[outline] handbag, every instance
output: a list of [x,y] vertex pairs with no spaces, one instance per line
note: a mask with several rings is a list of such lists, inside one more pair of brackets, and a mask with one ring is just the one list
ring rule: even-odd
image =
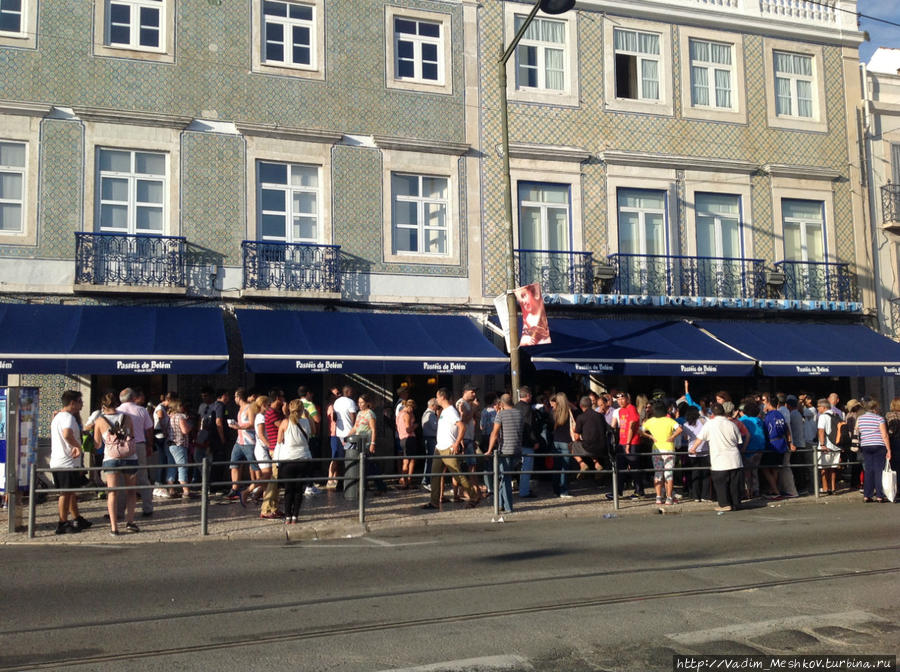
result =
[[886,460],[884,470],[882,473],[882,488],[885,498],[892,503],[895,502],[897,494],[897,475],[895,471],[891,470],[890,463]]

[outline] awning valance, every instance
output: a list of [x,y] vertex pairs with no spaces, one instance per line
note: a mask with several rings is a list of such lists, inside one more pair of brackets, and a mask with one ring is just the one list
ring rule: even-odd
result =
[[464,316],[418,314],[246,310],[236,311],[243,344],[245,366],[248,371],[258,373],[278,373],[301,372],[313,373],[412,374],[499,374],[508,371],[508,358],[490,343],[473,321]]
[[550,369],[586,374],[655,375],[669,376],[744,376],[753,374],[755,362],[750,358],[721,343],[684,321],[655,321],[600,319],[588,320],[558,318],[548,320],[552,343],[526,348],[536,369]]
[[218,308],[182,307],[37,305],[33,304],[0,304],[0,372],[8,374],[215,374],[227,372],[228,355],[222,313]]
[[900,376],[900,344],[879,334],[864,326],[852,324],[757,322],[743,321],[716,322],[699,320],[695,325],[718,339],[758,361],[764,374],[770,376]]

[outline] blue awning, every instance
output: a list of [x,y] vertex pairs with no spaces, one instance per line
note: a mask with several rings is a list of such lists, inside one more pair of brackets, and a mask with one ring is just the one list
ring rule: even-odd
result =
[[214,374],[227,372],[228,353],[221,310],[214,308],[180,307],[31,305],[27,304],[0,304],[0,371],[6,374]]
[[721,322],[699,321],[694,323],[717,338],[758,361],[764,374],[771,376],[885,376],[900,375],[900,344],[885,337],[862,325],[815,323],[747,322]]
[[243,344],[245,366],[248,371],[258,373],[350,373],[373,374],[499,374],[508,371],[508,359],[484,337],[481,331],[469,318],[462,316],[412,314],[245,310],[236,311]]
[[585,374],[658,375],[665,376],[745,376],[753,374],[755,362],[683,321],[655,321],[602,319],[586,320],[557,318],[548,320],[552,343],[526,348],[535,367],[540,370],[549,369]]

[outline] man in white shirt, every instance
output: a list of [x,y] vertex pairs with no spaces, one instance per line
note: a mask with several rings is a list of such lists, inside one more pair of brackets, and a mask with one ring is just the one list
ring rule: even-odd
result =
[[[444,466],[448,471],[455,474],[460,484],[468,496],[468,506],[472,508],[478,505],[481,498],[480,493],[461,472],[457,456],[461,451],[466,428],[453,404],[449,391],[445,388],[440,388],[436,394],[437,403],[442,409],[438,422],[436,440],[435,456],[432,463],[434,472],[439,473]],[[424,509],[438,510],[442,495],[442,487],[435,484],[432,488],[430,503],[423,505]]]
[[[689,454],[695,454],[696,450],[703,441],[708,441],[710,461],[710,470],[719,505],[715,510],[721,512],[739,509],[743,486],[741,478],[742,465],[741,450],[747,446],[742,445],[741,435],[736,425],[726,417],[723,405],[717,402],[710,406],[713,417],[705,423],[689,449]],[[750,440],[748,436],[745,442]]]
[[819,414],[817,424],[817,462],[821,469],[822,495],[830,495],[835,493],[841,453],[841,449],[829,438],[836,435],[838,423],[842,421],[833,411],[828,399],[818,399],[817,406]]
[[[141,499],[143,517],[153,516],[152,486],[149,481],[147,467],[148,457],[152,450],[148,450],[148,444],[147,437],[151,434],[154,427],[154,422],[145,406],[146,400],[141,388],[128,388],[122,390],[119,395],[120,405],[116,410],[131,417],[134,436],[136,456],[140,467],[137,472],[137,482]],[[121,519],[125,505],[125,496],[119,499],[121,509],[119,513]]]
[[335,400],[333,407],[333,411],[336,425],[336,436],[344,443],[354,424],[358,408],[353,398],[353,388],[350,386],[344,386],[342,390],[342,396]]
[[[51,448],[50,469],[63,469],[78,468],[82,466],[81,432],[80,415],[83,405],[82,392],[67,390],[61,396],[62,409],[53,418],[50,428]],[[59,522],[55,533],[59,535],[79,532],[91,526],[90,522],[81,517],[78,511],[76,492],[65,492],[59,494],[58,505]],[[68,489],[80,487],[82,478],[81,473],[68,471],[53,473],[56,488]],[[70,513],[73,520],[67,519]]]

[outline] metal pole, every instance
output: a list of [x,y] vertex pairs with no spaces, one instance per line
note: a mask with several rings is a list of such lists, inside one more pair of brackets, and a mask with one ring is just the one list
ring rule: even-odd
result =
[[504,184],[505,221],[507,232],[507,242],[508,250],[506,288],[507,292],[507,309],[509,317],[509,349],[512,396],[514,401],[518,401],[518,391],[520,384],[520,361],[516,298],[512,291],[517,285],[515,274],[513,213],[512,208],[512,191],[509,155],[509,133],[508,124],[506,58],[499,61],[500,98]]
[[366,480],[365,464],[366,454],[365,447],[360,451],[359,458],[359,469],[358,492],[359,522],[361,525],[365,525],[365,502]]
[[492,477],[493,481],[493,514],[495,518],[499,517],[499,485],[500,481],[499,472],[499,449],[495,449],[493,453],[493,473]]
[[615,454],[613,458],[612,471],[612,480],[613,496],[614,510],[619,510],[619,498],[618,477],[617,460]]
[[204,456],[202,461],[201,486],[201,536],[208,536],[208,471],[209,473],[208,457]]
[[34,536],[36,505],[36,464],[29,464],[29,495],[28,518],[28,538],[33,540]]
[[813,459],[812,470],[812,478],[815,498],[820,498],[820,487],[817,470],[817,464],[819,457],[820,445],[816,442],[812,450]]

